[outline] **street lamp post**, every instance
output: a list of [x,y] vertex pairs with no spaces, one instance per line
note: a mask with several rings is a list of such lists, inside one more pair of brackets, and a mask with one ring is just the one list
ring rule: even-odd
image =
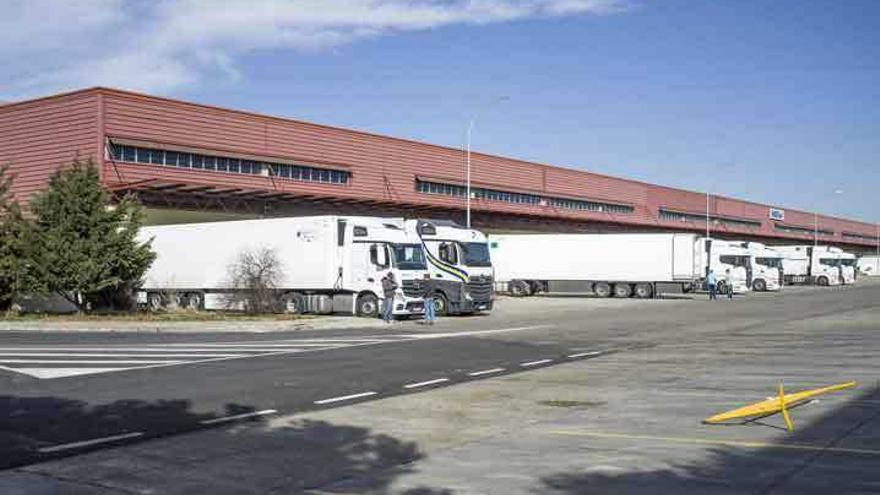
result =
[[[471,148],[472,134],[479,112],[479,110],[473,114],[469,121],[466,136],[466,227],[470,230],[471,224]],[[487,103],[486,106],[503,101],[509,100],[509,97],[505,96],[501,96],[494,99]]]
[[[818,211],[814,211],[814,247],[818,247],[819,224],[818,215]],[[833,192],[834,195],[839,195],[844,192],[840,189],[835,189]]]

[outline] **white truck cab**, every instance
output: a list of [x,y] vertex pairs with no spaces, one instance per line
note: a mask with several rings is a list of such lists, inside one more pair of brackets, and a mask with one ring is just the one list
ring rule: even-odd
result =
[[777,251],[757,242],[743,242],[742,246],[748,250],[751,254],[752,276],[751,284],[750,288],[754,291],[760,292],[767,291],[776,291],[781,290],[783,283],[783,279],[784,273],[782,263],[783,255]]
[[831,247],[830,250],[837,258],[840,269],[841,283],[847,285],[855,283],[857,275],[856,271],[857,259],[855,255],[844,251],[842,249],[835,247]]
[[413,236],[423,245],[427,262],[428,269],[437,289],[435,300],[435,308],[438,314],[458,314],[492,310],[494,302],[494,274],[486,236],[480,231],[466,228],[447,220],[434,220],[412,219],[405,222],[406,230],[409,235]]
[[717,239],[698,238],[701,255],[699,261],[701,265],[701,271],[704,277],[708,275],[710,269],[714,271],[718,284],[718,292],[726,292],[728,287],[732,287],[734,293],[744,293],[748,291],[752,280],[752,267],[751,263],[752,257],[750,251],[742,246],[740,241],[729,241]]
[[815,284],[823,286],[829,286],[840,285],[842,278],[838,254],[831,251],[832,247],[821,245],[817,246],[809,245],[800,245],[798,246],[778,246],[773,248],[783,255],[784,280],[786,284]]

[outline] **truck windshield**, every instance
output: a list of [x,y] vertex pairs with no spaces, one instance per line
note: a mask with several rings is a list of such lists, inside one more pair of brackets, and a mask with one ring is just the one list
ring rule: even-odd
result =
[[761,265],[774,268],[778,268],[782,266],[782,262],[781,258],[767,257],[756,257],[756,263]]
[[399,269],[404,270],[423,270],[427,268],[425,258],[420,244],[391,244],[390,246],[393,253],[395,266]]
[[844,266],[855,266],[856,264],[856,260],[854,259],[843,259],[839,260],[839,263]]
[[463,253],[463,262],[465,266],[474,267],[489,267],[491,264],[488,246],[486,243],[476,242],[469,242],[467,243],[459,243]]
[[829,266],[838,266],[839,262],[839,260],[838,259],[830,258],[820,258],[820,263]]

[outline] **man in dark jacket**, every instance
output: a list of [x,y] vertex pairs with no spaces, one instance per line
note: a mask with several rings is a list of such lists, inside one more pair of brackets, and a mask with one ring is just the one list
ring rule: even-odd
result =
[[435,309],[436,286],[435,283],[431,278],[430,274],[425,274],[423,281],[423,296],[425,308],[425,312],[424,321],[428,324],[432,326],[437,319]]
[[386,323],[391,323],[393,320],[393,313],[394,297],[398,287],[393,273],[389,271],[381,280],[384,298],[383,301],[383,311],[382,315],[383,319]]

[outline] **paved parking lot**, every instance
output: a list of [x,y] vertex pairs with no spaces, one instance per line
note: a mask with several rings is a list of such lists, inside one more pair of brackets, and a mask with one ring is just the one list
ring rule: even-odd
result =
[[[204,352],[242,354],[238,346],[296,345],[296,339],[392,339],[378,345],[353,346],[205,363],[39,380],[19,373],[4,375],[8,401],[74,399],[91,435],[147,431],[172,413],[189,424],[244,415],[255,421],[214,428],[169,429],[161,438],[122,438],[86,453],[11,469],[0,474],[0,491],[7,493],[293,493],[659,493],[875,493],[880,490],[880,393],[878,389],[880,342],[880,283],[865,280],[855,287],[793,288],[782,294],[754,294],[731,301],[677,300],[640,301],[569,298],[502,299],[492,317],[447,319],[431,329],[408,323],[393,326],[380,338],[372,330],[327,331],[322,335],[225,336],[173,337],[113,336],[114,353],[137,342],[148,347],[216,349]],[[859,386],[792,410],[795,432],[788,434],[777,416],[746,425],[707,426],[700,421],[715,413],[773,395],[780,380],[791,391],[855,379]],[[25,337],[5,337],[4,347],[28,347]],[[106,347],[107,336],[88,336],[85,345]],[[5,417],[4,428],[23,427],[22,418]],[[115,419],[122,432],[94,426]],[[126,404],[137,397],[137,415]]]

